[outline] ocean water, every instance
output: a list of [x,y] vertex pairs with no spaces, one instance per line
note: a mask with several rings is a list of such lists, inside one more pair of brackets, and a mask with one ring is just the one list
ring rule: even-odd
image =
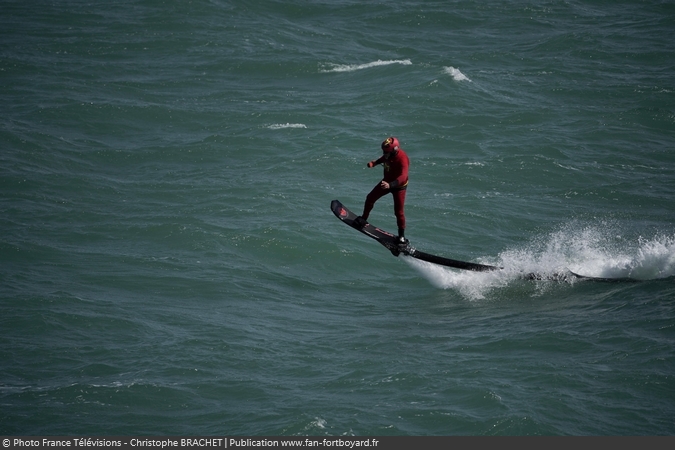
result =
[[[236,0],[4,1],[0,8],[0,434],[11,435],[671,435],[675,433],[675,48],[675,5],[668,1],[362,1]],[[411,158],[406,235],[418,249],[445,257],[505,267],[494,273],[463,272],[389,254],[382,246],[338,222],[328,207],[334,198],[358,212],[382,171],[365,168],[386,136],[396,135]],[[549,274],[568,269],[589,276],[630,279],[618,282],[521,280],[522,272]],[[376,204],[369,222],[395,232],[391,197]]]

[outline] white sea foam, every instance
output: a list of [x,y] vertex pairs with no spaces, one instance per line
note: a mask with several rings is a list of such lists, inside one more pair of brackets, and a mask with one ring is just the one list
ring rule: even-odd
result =
[[342,72],[349,72],[381,66],[396,64],[407,65],[412,65],[412,62],[407,59],[405,60],[379,60],[364,64],[342,65],[330,63],[327,64],[319,70],[321,73]]
[[471,80],[466,76],[458,69],[451,66],[447,66],[449,67],[444,67],[444,72],[449,75],[452,76],[455,81],[467,81],[471,82]]
[[537,239],[526,248],[506,251],[500,255],[503,266],[519,265],[526,270],[533,271],[537,268],[550,271],[566,268],[583,275],[607,278],[629,278],[645,280],[671,277],[675,275],[675,236],[656,235],[650,238],[639,237],[634,239],[625,237],[615,226],[605,224],[598,226],[581,226],[570,224],[541,239]]
[[548,235],[536,238],[521,248],[508,249],[487,263],[505,268],[503,270],[491,272],[473,272],[452,269],[409,258],[403,258],[433,285],[441,289],[455,289],[462,295],[473,300],[484,298],[491,290],[506,286],[517,280],[521,280],[524,274],[536,273],[545,278],[570,271],[586,276],[604,278],[628,278],[638,280],[648,280],[675,277],[675,236],[659,235],[648,238],[641,237],[634,239],[623,238],[613,226],[588,227],[570,224]]
[[440,289],[452,289],[456,290],[463,296],[472,300],[479,300],[484,298],[491,291],[497,288],[506,286],[514,277],[505,272],[500,271],[490,272],[475,272],[463,270],[457,270],[415,259],[411,257],[403,257],[404,261],[410,265],[415,269],[434,286]]
[[297,123],[288,123],[284,124],[274,124],[267,126],[267,128],[275,130],[279,129],[290,128],[307,128],[305,124]]

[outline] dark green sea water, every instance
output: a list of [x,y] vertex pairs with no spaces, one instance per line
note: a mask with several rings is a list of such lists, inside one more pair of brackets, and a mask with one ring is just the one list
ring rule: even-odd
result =
[[[130,434],[307,435],[671,435],[675,433],[675,52],[675,4],[669,1],[205,1],[0,1],[0,435]],[[503,266],[499,273],[463,272],[392,256],[382,246],[338,222],[328,207],[337,198],[357,212],[382,172],[365,168],[388,135],[396,135],[411,158],[406,235],[418,249],[446,257]],[[552,273],[568,269],[586,275],[634,280],[614,283],[523,281],[522,272]],[[369,217],[372,224],[396,231],[391,198],[384,197]]]

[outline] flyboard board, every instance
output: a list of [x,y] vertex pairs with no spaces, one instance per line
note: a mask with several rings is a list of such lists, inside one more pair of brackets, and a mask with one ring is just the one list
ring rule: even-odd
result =
[[[390,251],[394,256],[405,255],[428,262],[458,269],[479,272],[488,272],[504,269],[500,267],[456,260],[430,254],[419,250],[409,245],[399,247],[397,236],[369,223],[359,226],[356,222],[357,215],[351,211],[338,200],[332,200],[331,209],[335,216],[346,224],[378,242]],[[568,281],[578,279],[587,279],[597,281],[635,281],[637,280],[623,278],[619,279],[588,277],[568,271],[549,274],[540,274],[534,273],[524,274],[522,278],[530,280],[541,280]]]

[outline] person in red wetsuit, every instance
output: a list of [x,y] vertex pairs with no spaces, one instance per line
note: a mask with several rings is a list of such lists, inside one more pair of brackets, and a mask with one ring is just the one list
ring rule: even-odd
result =
[[407,187],[408,185],[409,157],[400,146],[397,137],[389,137],[382,142],[381,147],[383,154],[379,159],[368,162],[367,166],[371,168],[382,163],[384,167],[384,177],[371,191],[366,198],[362,215],[355,220],[359,226],[364,226],[377,200],[389,193],[393,195],[394,205],[394,212],[397,219],[399,247],[405,248],[409,243],[405,237],[406,222],[404,208]]

